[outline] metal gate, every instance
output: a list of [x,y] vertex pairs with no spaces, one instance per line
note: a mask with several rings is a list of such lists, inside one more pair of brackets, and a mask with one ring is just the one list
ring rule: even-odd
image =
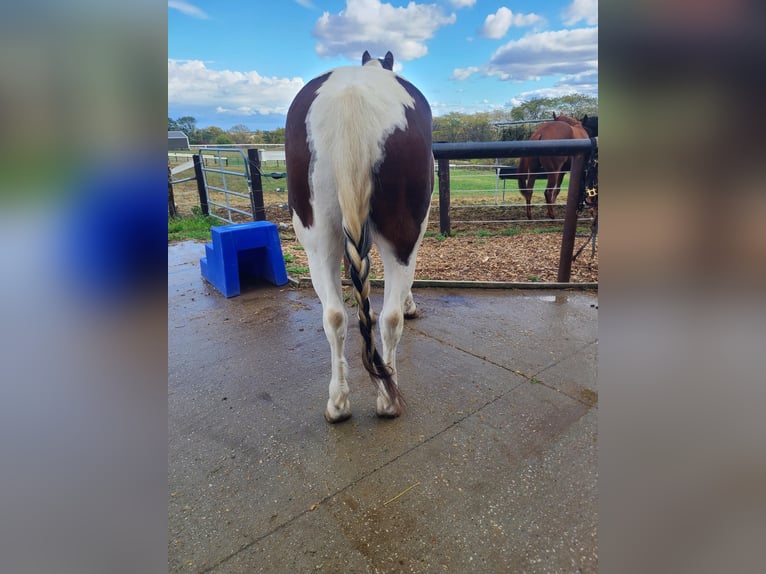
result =
[[[220,208],[218,213],[211,209],[209,215],[225,222],[234,223],[232,213],[238,213],[253,221],[255,210],[252,193],[252,180],[247,156],[241,148],[223,148],[212,147],[199,150],[201,168],[208,205]],[[231,169],[239,166],[241,161],[242,171]],[[226,213],[225,217],[220,213]]]

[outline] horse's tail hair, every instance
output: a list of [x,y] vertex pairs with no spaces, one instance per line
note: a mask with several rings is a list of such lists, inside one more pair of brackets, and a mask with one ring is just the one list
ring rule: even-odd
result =
[[370,289],[369,277],[370,263],[369,253],[372,243],[369,215],[373,184],[373,169],[379,155],[378,133],[370,133],[370,111],[366,106],[365,94],[356,87],[349,87],[336,102],[336,139],[333,143],[334,151],[332,159],[334,175],[342,215],[345,238],[345,252],[357,307],[359,329],[364,341],[363,364],[378,385],[382,385],[392,404],[405,405],[390,368],[385,364],[376,347],[369,297]]

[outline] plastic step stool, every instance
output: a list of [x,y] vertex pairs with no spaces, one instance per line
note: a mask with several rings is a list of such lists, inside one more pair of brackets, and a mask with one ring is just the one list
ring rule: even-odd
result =
[[286,284],[288,280],[277,225],[267,221],[211,227],[212,242],[205,245],[206,257],[200,259],[201,275],[227,298],[240,295],[240,274],[262,278],[278,286]]

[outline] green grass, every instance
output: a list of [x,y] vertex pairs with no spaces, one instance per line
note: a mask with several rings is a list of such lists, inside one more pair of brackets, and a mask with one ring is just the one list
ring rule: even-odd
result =
[[[503,200],[503,181],[497,181],[494,167],[479,167],[471,169],[458,167],[450,170],[450,198],[452,203],[494,203],[497,184],[498,200],[504,203],[524,203],[524,199],[518,188],[518,180],[505,180],[505,188]],[[533,203],[544,203],[544,193],[547,183],[546,176],[540,176],[535,182],[533,196]],[[565,200],[569,182],[568,172],[563,179],[558,201]],[[434,186],[434,196],[438,198],[438,178],[435,177]]]
[[287,272],[296,275],[302,275],[309,274],[309,269],[305,267],[293,266],[287,266],[286,269]]
[[198,207],[192,211],[194,212],[192,216],[174,218],[168,219],[168,240],[210,240],[211,236],[210,227],[217,224],[215,219],[209,216],[202,215]]

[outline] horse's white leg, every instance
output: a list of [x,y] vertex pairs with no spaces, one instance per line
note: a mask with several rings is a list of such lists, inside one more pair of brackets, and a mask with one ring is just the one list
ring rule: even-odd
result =
[[346,380],[347,364],[345,357],[345,341],[347,330],[347,313],[343,304],[340,273],[340,264],[343,252],[343,236],[340,228],[326,222],[317,221],[309,230],[303,227],[298,217],[294,215],[293,222],[297,237],[307,253],[313,286],[322,304],[323,328],[331,348],[331,378],[329,386],[329,397],[325,413],[326,421],[334,423],[348,419],[351,415],[349,397],[349,388]]
[[[419,239],[410,257],[407,265],[403,265],[396,257],[391,247],[385,239],[376,236],[376,243],[384,265],[385,282],[384,287],[384,303],[378,320],[383,348],[382,359],[391,370],[394,382],[398,385],[398,374],[396,362],[396,352],[403,331],[405,315],[414,316],[417,311],[411,291],[415,271],[417,251],[427,225],[427,217],[422,226]],[[392,402],[382,386],[378,384],[378,394],[376,408],[377,416],[388,417],[398,417],[403,409],[401,404]]]

